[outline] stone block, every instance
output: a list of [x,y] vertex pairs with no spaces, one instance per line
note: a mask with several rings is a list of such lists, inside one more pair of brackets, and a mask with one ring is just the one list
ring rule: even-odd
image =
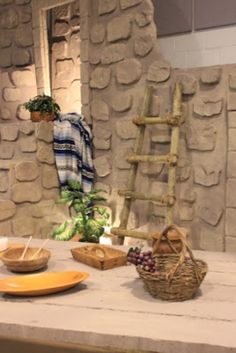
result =
[[127,59],[117,64],[116,69],[116,75],[118,83],[126,85],[131,84],[138,81],[141,77],[142,73],[142,67],[141,63],[138,60],[130,58],[132,59]]
[[36,141],[35,136],[26,136],[28,137],[21,138],[19,142],[21,152],[26,153],[31,153],[36,151],[37,149]]
[[109,68],[98,67],[91,73],[90,86],[92,88],[103,89],[105,88],[109,85],[111,76],[111,69]]
[[231,151],[236,151],[236,128],[232,128],[228,129],[228,150]]
[[11,33],[9,33],[5,31],[1,31],[0,36],[0,48],[7,48],[11,46],[12,42],[12,37]]
[[33,122],[29,121],[23,121],[19,126],[19,131],[26,135],[31,135],[35,130],[35,126]]
[[0,63],[0,67],[5,68],[6,68],[10,67],[12,63],[11,56],[11,49],[10,51],[7,47],[7,49],[1,49]]
[[76,30],[80,29],[80,16],[73,16],[70,21],[70,26],[72,27],[73,31]]
[[141,27],[141,28],[146,26],[150,24],[152,20],[152,13],[150,11],[146,11],[144,10],[142,11],[141,11],[137,13],[136,13],[135,17],[135,21],[138,26]]
[[102,43],[104,41],[106,32],[105,33],[105,28],[104,24],[100,23],[97,23],[93,25],[90,32],[90,39],[92,43],[97,44]]
[[30,53],[27,49],[19,48],[14,48],[12,51],[11,55],[11,59],[12,65],[19,66],[24,66],[29,65],[31,61],[31,57]]
[[160,125],[160,126],[152,128],[151,135],[151,141],[154,143],[158,143],[165,144],[170,143],[171,139],[170,130],[168,126]]
[[212,126],[207,126],[202,129],[202,130],[198,128],[192,127],[187,128],[186,131],[186,138],[187,146],[189,150],[210,151],[214,150],[216,142],[216,132],[214,127]]
[[111,20],[110,21],[107,26],[107,38],[108,42],[116,42],[116,41],[129,38],[131,34],[131,20],[129,16],[118,16],[120,17],[116,17]]
[[0,221],[6,220],[12,217],[13,217],[16,212],[16,207],[15,203],[9,200],[0,200]]
[[33,45],[33,37],[32,26],[30,22],[29,24],[25,24],[20,26],[18,26],[17,30],[15,33],[15,42],[18,47],[28,47]]
[[58,175],[57,170],[55,166],[49,166],[45,165],[43,168],[42,181],[43,187],[47,189],[50,189],[58,187],[59,185]]
[[38,161],[42,163],[53,164],[55,159],[54,158],[54,154],[53,150],[52,145],[48,145],[43,143],[41,144],[39,144],[38,149],[36,154]]
[[215,84],[219,83],[221,78],[222,72],[222,68],[220,67],[211,67],[209,68],[205,68],[201,71],[201,75],[200,78],[202,83],[209,84]]
[[18,237],[34,235],[34,219],[33,221],[32,217],[29,217],[25,216],[27,217],[18,217],[12,220],[13,231],[14,235]]
[[54,214],[55,212],[54,213],[55,204],[54,200],[43,200],[38,203],[31,206],[31,213],[33,217],[37,218],[41,218],[46,216],[49,214]]
[[54,13],[54,16],[58,19],[68,19],[70,16],[70,10],[71,10],[69,5],[67,4],[59,6],[58,6],[53,9]]
[[125,56],[126,47],[125,44],[121,43],[117,43],[115,44],[111,44],[107,46],[102,50],[101,57],[101,63],[104,64],[110,64],[121,61]]
[[131,139],[135,139],[137,131],[137,127],[133,124],[132,120],[128,119],[123,119],[116,122],[116,132],[118,136],[122,139],[126,140]]
[[52,55],[55,57],[60,59],[65,58],[68,56],[68,42],[64,40],[61,41],[52,43]]
[[236,185],[236,179],[229,179],[227,180],[226,189],[226,205],[227,207],[236,208],[236,199],[235,195]]
[[11,73],[11,78],[15,86],[32,86],[36,85],[35,76],[31,70],[16,70]]
[[4,107],[1,107],[0,110],[0,118],[4,120],[10,120],[11,118],[11,112],[8,108]]
[[232,236],[236,237],[236,208],[226,208],[225,226],[226,237],[227,236]]
[[181,83],[182,87],[182,90],[183,94],[188,95],[192,95],[196,93],[197,89],[197,80],[194,76],[187,74],[181,74],[176,77],[176,81]]
[[181,201],[185,203],[189,203],[191,204],[195,202],[196,200],[196,193],[190,185],[188,185],[185,183],[180,186],[180,196],[179,194],[180,201]]
[[112,168],[109,158],[105,156],[101,156],[94,159],[94,165],[96,172],[99,177],[104,177],[108,176],[111,172],[111,168]]
[[2,221],[4,222],[0,222],[0,236],[6,236],[8,237],[12,235],[11,221]]
[[17,88],[7,87],[3,89],[3,97],[6,102],[12,102],[17,101],[21,99],[21,90]]
[[230,74],[229,77],[229,87],[232,89],[236,89],[236,74]]
[[217,97],[204,97],[201,99],[196,99],[193,105],[193,112],[202,117],[214,117],[215,115],[219,115],[222,111],[223,107],[223,103],[222,99],[218,99]]
[[179,215],[180,221],[192,221],[194,218],[194,211],[193,206],[192,208],[189,204],[181,203],[180,204],[179,211]]
[[110,194],[111,193],[111,189],[110,185],[104,183],[98,182],[96,182],[94,188],[95,186],[95,190],[96,189],[102,190],[100,194],[105,198],[107,198]]
[[131,7],[138,5],[143,1],[141,0],[120,0],[120,6],[122,10],[124,10]]
[[29,23],[31,21],[32,17],[31,6],[24,6],[20,12],[19,10],[19,19],[21,23]]
[[141,165],[141,170],[142,174],[152,177],[156,177],[163,171],[164,165],[162,164],[147,163],[143,163],[142,167]]
[[198,210],[197,211],[198,216],[205,222],[210,225],[215,226],[219,223],[220,220],[223,213],[223,208],[219,203],[213,202],[212,203],[212,199],[210,200],[206,197],[204,200],[204,205],[199,206]]
[[228,153],[228,159],[227,170],[227,174],[228,178],[235,178],[236,176],[236,152],[231,151],[229,152]]
[[50,143],[53,141],[53,122],[49,122],[41,121],[37,126],[36,135],[37,139],[41,140],[45,142]]
[[14,124],[8,124],[3,126],[2,126],[0,130],[1,132],[1,139],[7,141],[13,141],[17,140],[19,131],[19,126]]
[[87,17],[84,17],[80,18],[80,34],[81,40],[84,40],[89,38],[89,30],[90,26],[89,26],[90,24],[89,17],[85,16]]
[[220,167],[212,166],[208,164],[207,165],[203,165],[199,164],[194,166],[194,182],[197,184],[209,187],[214,185],[218,185],[220,180],[220,176],[222,171],[222,168]]
[[70,28],[69,24],[65,21],[56,21],[54,25],[54,36],[59,37],[63,37],[69,34],[70,32]]
[[144,57],[150,53],[153,48],[154,42],[154,38],[149,34],[145,34],[138,36],[134,41],[134,51],[137,56]]
[[111,146],[111,142],[110,139],[103,139],[95,137],[94,136],[93,143],[94,147],[99,150],[109,150]]
[[0,145],[0,159],[12,159],[14,155],[15,151],[15,145],[13,143],[7,142],[1,142]]
[[89,50],[89,63],[93,65],[96,65],[100,63],[103,50],[102,52],[100,45],[99,47],[90,47]]
[[[85,62],[89,60],[89,58],[91,55],[89,52],[89,40],[82,40],[81,43],[80,58],[82,62]],[[95,52],[97,51],[97,47],[95,51]],[[98,55],[99,55],[99,53],[95,53]]]
[[167,194],[168,188],[168,184],[166,182],[154,181],[153,183],[152,181],[151,187],[150,194],[154,194],[154,195],[158,196],[162,195]]
[[12,187],[12,200],[16,203],[30,202],[32,203],[40,201],[40,200],[42,196],[42,192],[41,188],[39,184],[35,182],[21,182],[14,184]]
[[108,106],[104,101],[95,99],[91,102],[91,113],[92,117],[96,120],[106,121],[109,120],[109,108]]
[[131,94],[128,92],[120,92],[114,95],[113,95],[111,103],[112,109],[117,112],[124,112],[130,109],[132,105],[133,98]]
[[94,137],[107,140],[108,138],[109,140],[112,134],[111,130],[107,128],[106,128],[101,124],[97,123],[93,125],[93,135]]
[[236,238],[234,237],[226,237],[225,240],[225,251],[228,252],[236,252]]
[[31,181],[36,179],[39,175],[39,170],[38,166],[35,162],[31,161],[20,161],[22,162],[18,162],[15,167],[15,175],[17,180],[22,181]]
[[18,119],[23,120],[30,120],[30,112],[24,108],[24,106],[20,104],[19,106],[18,104],[16,115]]
[[116,9],[117,5],[117,0],[98,0],[98,14],[101,15],[107,14],[112,12]]
[[200,249],[208,251],[224,251],[224,234],[222,230],[220,229],[210,227],[208,228],[202,227],[202,229],[200,229]]
[[232,111],[229,111],[231,112],[228,112],[228,127],[231,128],[236,128],[236,112]]
[[162,82],[167,81],[170,76],[170,65],[167,61],[163,60],[156,60],[150,65],[148,70],[147,77],[148,80],[154,82]]
[[236,110],[236,93],[232,93],[232,92],[228,94],[227,107],[227,108],[229,111],[233,111]]
[[8,177],[8,173],[5,171],[0,171],[0,192],[3,193],[1,192],[6,192],[8,190],[9,182]]
[[114,159],[114,163],[117,168],[122,170],[126,170],[130,169],[131,165],[131,164],[126,161],[126,158],[133,153],[133,152],[132,148],[127,148],[126,146],[122,146],[122,144],[118,150],[117,148]]
[[19,19],[18,14],[15,8],[14,7],[10,7],[10,8],[5,9],[1,12],[0,23],[1,28],[6,29],[12,29],[17,27],[19,23]]

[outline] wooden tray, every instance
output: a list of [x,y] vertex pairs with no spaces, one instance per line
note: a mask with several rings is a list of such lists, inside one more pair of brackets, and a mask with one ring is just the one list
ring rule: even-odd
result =
[[108,246],[102,245],[87,245],[87,246],[71,249],[71,252],[74,259],[78,261],[101,270],[106,270],[125,265],[127,260],[127,254],[124,252]]

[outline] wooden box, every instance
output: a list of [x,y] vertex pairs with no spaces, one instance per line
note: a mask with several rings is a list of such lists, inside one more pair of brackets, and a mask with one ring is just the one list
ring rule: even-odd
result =
[[71,250],[72,255],[74,259],[78,261],[101,270],[106,270],[125,265],[127,260],[127,254],[124,252],[108,246],[102,245],[88,245],[86,246],[80,247],[72,249]]

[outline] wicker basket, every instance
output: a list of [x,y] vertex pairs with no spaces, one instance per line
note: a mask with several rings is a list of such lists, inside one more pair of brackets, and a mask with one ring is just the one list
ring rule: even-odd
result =
[[193,298],[207,272],[208,268],[207,264],[204,261],[194,258],[192,251],[186,241],[186,238],[179,228],[174,225],[170,225],[162,232],[162,236],[159,241],[163,238],[169,241],[168,236],[168,232],[174,229],[179,233],[182,244],[182,252],[177,254],[173,247],[173,254],[153,254],[153,258],[155,259],[156,270],[153,274],[142,269],[141,266],[137,266],[137,271],[144,282],[147,289],[152,296],[163,300],[176,301],[184,301]]

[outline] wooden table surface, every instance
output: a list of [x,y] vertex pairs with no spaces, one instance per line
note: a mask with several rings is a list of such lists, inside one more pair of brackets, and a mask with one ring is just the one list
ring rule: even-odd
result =
[[[61,293],[38,297],[16,297],[0,293],[0,336],[7,338],[44,341],[54,344],[66,344],[102,347],[110,347],[110,352],[116,352],[115,348],[121,350],[147,351],[163,353],[228,353],[236,352],[236,254],[195,251],[195,256],[208,261],[209,271],[201,287],[201,291],[195,299],[179,303],[165,302],[152,298],[146,291],[133,266],[127,266],[105,271],[100,271],[74,261],[69,250],[79,243],[50,241],[46,246],[53,253],[47,271],[55,271],[78,270],[90,272],[90,276],[87,280],[74,288]],[[7,271],[3,264],[0,264],[0,278],[14,275]],[[43,242],[34,238],[31,244],[37,246]],[[21,242],[26,240],[13,238],[13,242]]]

